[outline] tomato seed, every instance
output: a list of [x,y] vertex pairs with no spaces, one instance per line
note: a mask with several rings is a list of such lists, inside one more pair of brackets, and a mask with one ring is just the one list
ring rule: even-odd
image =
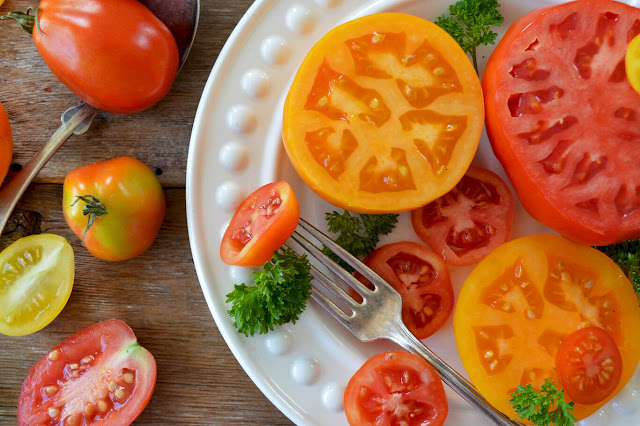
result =
[[65,422],[67,425],[74,426],[78,425],[80,423],[79,421],[79,417],[75,415],[68,416]]
[[96,404],[97,408],[99,412],[105,412],[108,408],[107,403],[103,400],[98,400]]
[[55,349],[48,354],[48,359],[54,361],[58,359],[60,355],[60,351],[57,349]]
[[52,419],[57,417],[58,416],[60,412],[58,409],[54,408],[49,408],[48,410],[48,414]]
[[44,390],[45,394],[49,397],[53,396],[58,391],[58,387],[54,386],[46,386]]
[[134,379],[134,375],[131,373],[125,373],[123,376],[123,378],[125,382],[130,384],[133,383]]
[[117,389],[115,392],[115,396],[117,400],[121,401],[123,400],[125,395],[123,389]]
[[93,405],[89,404],[87,404],[84,409],[84,413],[89,417],[93,416],[93,415],[95,412]]
[[112,392],[113,392],[117,389],[117,385],[115,381],[110,381],[108,384],[108,389]]
[[81,363],[84,364],[89,363],[94,359],[90,356],[86,356],[82,358]]

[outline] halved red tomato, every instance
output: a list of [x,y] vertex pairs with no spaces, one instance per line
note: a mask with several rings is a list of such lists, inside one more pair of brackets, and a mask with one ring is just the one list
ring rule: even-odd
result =
[[411,212],[411,221],[416,234],[449,264],[463,266],[477,263],[499,245],[507,241],[510,237],[513,220],[514,201],[510,189],[499,176],[488,170],[476,167],[470,167],[466,174],[450,192],[425,206]]
[[[418,243],[406,241],[384,245],[370,253],[364,260],[365,264],[399,292],[402,298],[402,317],[403,321],[410,331],[419,339],[423,339],[433,334],[443,326],[453,310],[454,302],[454,294],[448,269],[445,263],[438,255],[428,248]],[[356,272],[356,277],[364,283],[371,287],[370,282]]]
[[485,99],[487,131],[494,151],[504,168],[526,210],[536,219],[574,241],[590,245],[603,245],[640,237],[640,177],[637,160],[640,156],[640,97],[630,85],[625,73],[625,56],[629,43],[640,31],[640,9],[612,0],[583,0],[535,10],[516,21],[507,32],[490,57],[482,78]]
[[422,358],[414,354],[398,351],[376,354],[367,360],[348,382],[344,395],[344,406],[349,424],[358,426],[375,425],[438,426],[443,425],[448,413],[448,404],[441,380],[433,368]]
[[448,192],[463,176],[475,153],[483,126],[484,111],[481,88],[475,71],[467,56],[451,36],[435,24],[415,16],[397,13],[384,13],[365,16],[338,26],[325,35],[309,52],[298,70],[285,102],[283,121],[283,140],[288,156],[297,172],[312,190],[329,202],[344,209],[361,213],[380,213],[404,211],[419,207]]
[[603,400],[611,394],[617,387],[622,374],[622,358],[619,350],[613,338],[603,329],[599,327],[589,327],[575,331],[562,341],[558,349],[556,357],[556,370],[560,383],[572,400],[584,404],[594,404]]
[[246,266],[261,266],[272,258],[274,250],[278,249],[293,233],[297,226],[300,216],[300,210],[298,202],[289,184],[285,181],[279,181],[262,186],[246,198],[237,209],[223,237],[220,248],[220,255],[223,262],[233,265]]
[[156,362],[151,353],[139,345],[132,330],[123,321],[109,320],[92,326],[67,339],[52,349],[31,368],[23,384],[18,404],[18,422],[21,426],[44,425],[111,425],[118,426],[130,424],[144,409],[152,395],[156,379]]

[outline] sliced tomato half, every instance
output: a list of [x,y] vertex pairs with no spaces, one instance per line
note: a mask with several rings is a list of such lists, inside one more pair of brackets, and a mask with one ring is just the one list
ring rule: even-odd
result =
[[504,168],[526,210],[536,219],[576,242],[591,245],[603,245],[640,237],[640,174],[637,167],[640,154],[640,97],[629,84],[625,69],[625,55],[629,44],[640,31],[640,9],[612,0],[582,0],[535,10],[517,20],[510,28],[492,54],[482,77],[485,99],[487,131],[494,151]]
[[344,396],[344,406],[348,421],[352,425],[364,426],[371,425],[439,426],[443,424],[448,414],[448,405],[442,381],[435,371],[422,357],[406,352],[394,351],[378,354],[367,360],[348,382]]
[[53,348],[31,368],[23,384],[18,404],[18,422],[21,426],[44,425],[106,425],[120,426],[130,424],[143,410],[152,395],[156,380],[156,362],[151,353],[139,345],[132,330],[123,321],[109,320],[92,326],[74,335]]
[[471,167],[454,188],[448,193],[425,206],[411,212],[411,221],[416,234],[449,264],[463,266],[477,263],[499,245],[507,241],[510,237],[513,220],[514,201],[510,189],[500,177],[491,171],[476,167]]
[[[365,264],[399,292],[402,298],[402,315],[403,321],[410,331],[419,339],[423,339],[433,334],[443,326],[453,310],[454,302],[454,294],[448,269],[442,258],[427,247],[417,243],[408,241],[384,245],[370,253],[364,260]],[[357,278],[367,285],[372,286],[370,282],[360,275],[356,274]]]

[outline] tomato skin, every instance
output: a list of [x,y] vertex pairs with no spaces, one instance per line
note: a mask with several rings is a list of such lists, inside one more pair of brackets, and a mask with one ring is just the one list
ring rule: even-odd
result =
[[[96,324],[81,331],[62,342],[47,353],[31,368],[23,383],[18,403],[18,424],[21,426],[62,424],[62,419],[70,423],[69,417],[75,416],[83,424],[92,425],[117,426],[130,424],[142,411],[150,399],[155,386],[157,371],[155,359],[151,353],[139,345],[131,328],[122,321],[110,320]],[[111,380],[117,382],[118,388],[124,389],[126,398],[120,405],[114,391],[105,388]],[[100,414],[98,400],[106,401],[108,409],[105,414]],[[93,413],[88,416],[82,411],[88,403],[92,407]],[[46,389],[50,386],[56,386],[56,394],[48,395]],[[131,372],[133,381],[127,382],[122,372]],[[48,411],[53,408],[59,411],[53,420]]]
[[[300,216],[300,207],[293,191],[286,181],[277,181],[260,187],[246,198],[238,207],[223,237],[220,248],[220,254],[222,261],[230,265],[247,266],[261,266],[272,258],[274,251],[280,248],[296,229]],[[272,216],[262,214],[270,208],[274,209]],[[271,201],[276,200],[276,205]],[[245,237],[246,241],[240,242]]]
[[6,176],[11,162],[13,151],[13,142],[10,122],[6,111],[0,102],[0,185]]
[[[573,400],[582,404],[594,404],[600,402],[612,393],[619,383],[622,373],[622,358],[619,350],[614,340],[606,331],[599,327],[588,327],[574,332],[560,343],[556,357],[556,369],[560,383],[568,394]],[[585,376],[587,380],[578,380]]]
[[158,102],[171,88],[178,69],[179,59],[177,44],[169,30],[151,11],[135,0],[42,0],[39,6],[39,28],[33,29],[33,39],[41,56],[54,75],[73,92],[86,102],[104,111],[123,114],[141,111]]
[[[115,159],[89,164],[75,169],[66,176],[63,188],[63,212],[67,223],[72,230],[83,242],[85,247],[95,256],[104,260],[115,261],[129,259],[142,253],[153,243],[165,217],[166,203],[163,190],[155,174],[143,163],[131,157],[120,157]],[[84,202],[79,201],[73,205],[77,197],[88,194],[97,197],[105,206],[108,213],[96,219],[84,236],[88,216],[83,215]]]
[[[445,263],[438,255],[428,248],[415,242],[405,241],[385,245],[378,248],[368,255],[363,262],[376,273],[399,292],[402,298],[402,315],[403,321],[410,331],[419,339],[424,339],[430,336],[440,329],[446,322],[453,310],[454,304],[454,294],[449,272]],[[355,274],[357,278],[367,285],[372,286],[369,282],[359,274]]]
[[[344,398],[345,413],[350,424],[356,426],[398,424],[409,426],[441,426],[445,422],[448,412],[448,404],[441,379],[434,370],[423,358],[411,353],[400,351],[393,351],[375,355],[365,362],[349,381],[345,389]],[[377,395],[382,401],[373,401]]]
[[[584,0],[536,9],[518,19],[508,30],[490,57],[482,77],[485,104],[487,131],[494,153],[502,164],[522,204],[531,216],[573,241],[587,245],[605,245],[640,237],[640,202],[633,193],[638,182],[634,180],[635,168],[628,159],[637,157],[637,150],[628,143],[639,128],[635,111],[640,103],[625,78],[619,79],[624,69],[620,55],[630,33],[639,29],[633,22],[640,17],[638,9],[623,3],[607,0]],[[590,37],[595,34],[581,34],[582,28],[599,31],[600,20],[609,13],[616,14],[615,43],[607,36],[607,47],[594,55],[591,79],[574,76],[571,71],[578,73],[578,57],[592,47]],[[512,96],[550,90],[555,87],[561,89],[560,100],[542,100],[540,112],[525,111],[521,113],[510,112]],[[524,58],[529,56],[537,60],[533,67],[537,70],[550,70],[549,78],[535,77],[530,81],[509,75]],[[574,13],[578,13],[576,36],[568,35],[566,41],[549,29],[567,23]],[[525,141],[528,131],[538,137],[536,121],[545,130],[558,126],[540,142]],[[599,89],[608,83],[616,90]],[[573,124],[562,120],[577,117]],[[545,56],[537,51],[550,52]],[[614,77],[621,81],[609,82]]]
[[477,263],[495,248],[510,238],[513,219],[514,200],[510,190],[498,175],[488,170],[476,167],[470,167],[465,175],[453,190],[429,204],[411,212],[411,221],[416,234],[449,264],[459,266],[465,266]]

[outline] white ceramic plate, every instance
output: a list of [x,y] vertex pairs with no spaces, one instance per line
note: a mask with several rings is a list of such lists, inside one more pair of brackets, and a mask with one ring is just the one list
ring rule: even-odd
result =
[[[241,365],[259,388],[293,422],[302,425],[347,425],[342,406],[342,393],[348,380],[364,361],[374,354],[397,347],[387,342],[361,343],[312,301],[297,324],[284,326],[269,334],[247,338],[233,329],[224,296],[231,291],[234,283],[250,283],[252,270],[224,265],[219,258],[220,239],[235,209],[242,199],[256,188],[268,182],[286,178],[291,184],[301,203],[303,217],[321,227],[324,223],[324,212],[335,210],[309,190],[294,172],[282,148],[281,139],[282,106],[293,75],[309,49],[330,29],[343,22],[367,14],[389,11],[410,13],[433,21],[445,12],[452,0],[314,0],[260,0],[254,3],[233,32],[217,60],[204,90],[194,123],[187,166],[187,216],[194,261],[203,292],[218,328]],[[628,386],[598,413],[583,421],[581,425],[640,425],[636,410],[640,404],[640,375],[638,371]],[[444,328],[426,341],[429,347],[465,376],[454,340],[451,317]],[[447,387],[450,408],[447,425],[490,424]],[[516,18],[536,7],[559,2],[554,0],[503,0],[501,9],[506,24],[498,31],[500,36]],[[551,231],[531,219],[517,200],[512,238]],[[473,164],[494,170],[507,181],[501,166],[492,152],[484,134]],[[401,215],[398,229],[382,243],[404,240],[417,240],[406,213]],[[452,279],[457,292],[471,268],[452,268]],[[488,47],[479,50],[481,72],[492,49]],[[637,7],[640,0],[626,0]]]

